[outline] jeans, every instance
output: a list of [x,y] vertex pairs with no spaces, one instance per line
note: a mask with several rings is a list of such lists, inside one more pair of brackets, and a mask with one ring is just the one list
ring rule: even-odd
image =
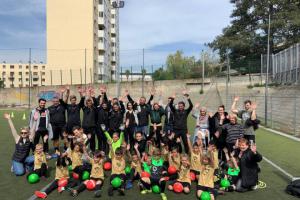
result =
[[24,163],[12,160],[13,173],[17,176],[21,176],[25,174],[26,172],[26,170],[31,171],[33,169],[34,157],[35,156],[29,156],[25,159]]

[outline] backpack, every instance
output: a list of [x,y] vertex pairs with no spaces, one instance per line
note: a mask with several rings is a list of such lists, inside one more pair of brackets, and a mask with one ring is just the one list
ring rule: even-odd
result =
[[296,196],[300,198],[300,179],[296,180],[295,180],[290,183],[286,188],[286,192],[291,195]]

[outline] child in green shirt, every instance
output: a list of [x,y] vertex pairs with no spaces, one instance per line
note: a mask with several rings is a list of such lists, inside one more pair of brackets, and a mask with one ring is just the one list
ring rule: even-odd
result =
[[233,157],[233,153],[229,155],[227,148],[224,148],[223,150],[225,154],[228,166],[228,168],[227,173],[225,178],[227,178],[230,182],[230,186],[226,189],[231,192],[235,190],[236,190],[236,184],[238,180],[239,172],[240,174],[240,169],[234,156]]
[[[121,130],[120,134],[117,132],[113,133],[112,137],[111,137],[104,124],[103,125],[102,123],[101,128],[103,131],[108,141],[111,142],[111,145],[114,153],[116,149],[120,147],[121,147],[122,144],[124,140],[124,125],[121,125],[119,129]],[[111,158],[111,153],[109,153],[109,158]]]

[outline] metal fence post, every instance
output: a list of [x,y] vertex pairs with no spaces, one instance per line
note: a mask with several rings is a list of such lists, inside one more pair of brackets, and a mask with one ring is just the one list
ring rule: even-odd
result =
[[270,99],[270,103],[271,101],[270,108],[270,116],[271,124],[271,128],[273,128],[273,114],[272,109],[273,111],[273,98],[271,94]]
[[294,110],[293,108],[294,112],[294,118],[293,116],[294,121],[293,119],[294,126],[294,134],[296,137],[297,133],[296,135],[297,131],[296,133],[297,129],[297,96],[295,96],[294,101]]

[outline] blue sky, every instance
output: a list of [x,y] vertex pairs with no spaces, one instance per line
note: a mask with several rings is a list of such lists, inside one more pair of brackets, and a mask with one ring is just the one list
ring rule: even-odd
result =
[[[223,28],[227,26],[230,22],[230,15],[232,7],[228,0],[129,0],[125,0],[125,7],[120,10],[120,46],[121,64],[125,67],[130,65],[139,66],[142,64],[142,53],[141,49],[145,48],[145,65],[153,65],[157,66],[164,63],[166,55],[179,49],[184,51],[186,55],[192,55],[199,57],[200,52],[204,48],[203,44],[212,41],[214,37],[220,34]],[[0,61],[15,62],[28,59],[28,50],[23,48],[29,48],[46,49],[46,0],[1,0],[0,9],[0,49],[21,49],[17,51],[7,50],[0,50]],[[33,50],[33,60],[40,61],[45,61],[46,50]]]

